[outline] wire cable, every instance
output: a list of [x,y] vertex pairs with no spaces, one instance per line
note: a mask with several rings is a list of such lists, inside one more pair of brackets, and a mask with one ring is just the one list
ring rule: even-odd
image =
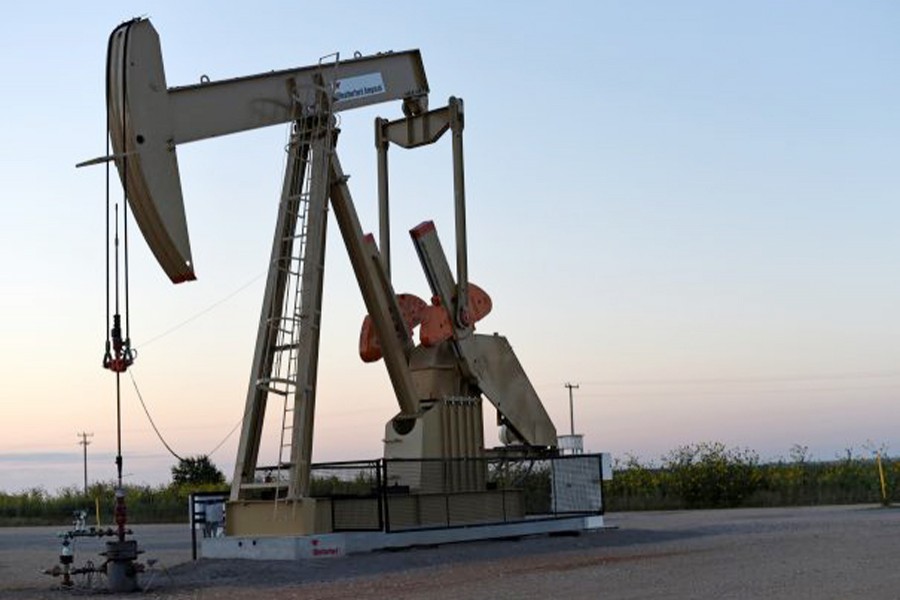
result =
[[242,424],[244,419],[242,417],[225,437],[225,438],[220,441],[219,444],[214,447],[213,450],[208,453],[207,456],[211,456],[225,444],[225,443],[234,433]]
[[135,379],[131,370],[128,371],[128,372],[141,405],[154,431],[161,442],[171,455],[180,462],[183,460],[170,446],[163,437],[152,418],[148,409],[144,401]]
[[157,335],[143,342],[140,346],[142,348],[170,334],[194,321],[215,309],[248,288],[266,274],[266,271],[258,274],[235,290],[197,313]]
[[[170,454],[179,461],[183,460],[172,448],[166,441],[154,421],[144,400],[133,375],[133,372],[129,370],[129,374],[136,393],[146,416],[153,429],[160,441]],[[233,427],[228,433],[206,456],[211,456],[222,447],[240,426],[243,422],[243,416]]]
[[[106,342],[106,353],[109,354],[111,344],[110,333],[110,236],[110,201],[111,193],[110,189],[111,169],[110,162],[108,159],[105,166],[106,172],[105,192],[106,196],[106,213],[105,217],[106,231],[105,245],[106,255],[106,324],[105,328]],[[107,158],[111,155],[111,139],[110,134],[112,130],[110,119],[111,95],[110,81],[108,76],[112,60],[113,37],[110,36],[107,49],[106,66],[106,85],[105,92],[107,125],[104,134]]]
[[[121,106],[122,149],[124,154],[121,159],[123,176],[122,181],[123,199],[123,224],[125,244],[124,260],[125,276],[125,283],[124,287],[126,312],[125,316],[126,322],[126,340],[129,336],[128,332],[130,319],[128,312],[127,241],[127,227],[128,185],[128,158],[126,150],[127,146],[127,121],[126,117],[128,102],[127,92],[129,47],[128,43],[131,31],[131,24],[125,30],[125,39],[122,46],[123,59],[122,57],[121,84],[122,91]],[[119,312],[119,250],[118,227],[118,217],[117,215],[116,232],[116,300],[115,305],[117,315]]]

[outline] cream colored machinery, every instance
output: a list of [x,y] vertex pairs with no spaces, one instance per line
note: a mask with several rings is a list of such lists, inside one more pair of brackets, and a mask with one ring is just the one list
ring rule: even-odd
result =
[[[364,361],[383,359],[401,411],[385,427],[385,458],[447,459],[481,456],[484,452],[481,395],[491,400],[510,440],[529,448],[550,449],[556,445],[555,429],[505,337],[474,334],[474,323],[492,308],[489,296],[468,282],[462,145],[463,103],[451,98],[448,106],[428,112],[428,83],[418,50],[323,62],[307,67],[169,89],[166,83],[158,37],[149,21],[137,19],[119,26],[110,37],[107,97],[113,156],[138,225],[161,266],[175,283],[195,279],[178,172],[176,145],[279,123],[292,123],[288,159],[273,242],[228,511],[229,534],[299,534],[329,531],[328,511],[319,510],[309,494],[328,206],[333,212],[368,311],[359,347]],[[452,133],[456,223],[456,274],[451,270],[433,224],[425,221],[410,232],[434,300],[429,304],[410,294],[396,295],[390,279],[387,156],[391,143],[407,149],[435,142],[447,131]],[[394,121],[376,120],[379,161],[380,252],[373,237],[363,233],[338,156],[335,113],[388,101],[401,101],[404,116]],[[267,469],[271,476],[260,477],[259,457],[266,411],[271,400],[281,415],[278,462]],[[453,480],[458,488],[476,492],[485,482],[477,468],[465,468]],[[410,469],[392,483],[408,486],[412,492],[427,483],[422,470]]]

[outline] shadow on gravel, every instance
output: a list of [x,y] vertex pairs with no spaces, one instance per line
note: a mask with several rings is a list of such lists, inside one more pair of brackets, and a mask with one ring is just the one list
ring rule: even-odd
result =
[[[193,563],[184,563],[168,570],[172,580],[165,577],[159,578],[157,590],[199,588],[214,582],[218,586],[239,587],[272,587],[320,582],[328,582],[443,566],[453,566],[512,558],[519,558],[571,552],[581,554],[595,550],[632,548],[636,551],[623,556],[619,552],[606,556],[597,556],[595,552],[583,560],[596,563],[636,560],[672,554],[660,549],[660,545],[696,538],[715,533],[697,528],[672,531],[611,529],[568,536],[538,536],[519,539],[471,542],[351,555],[339,558],[296,561],[266,561],[203,559]],[[647,552],[641,547],[652,544],[654,552]]]

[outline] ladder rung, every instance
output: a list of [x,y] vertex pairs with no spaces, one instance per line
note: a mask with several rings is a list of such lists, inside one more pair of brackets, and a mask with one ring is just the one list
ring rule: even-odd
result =
[[297,382],[291,379],[285,379],[281,377],[271,377],[273,378],[259,379],[256,382],[257,389],[263,389],[286,397],[290,392],[290,390],[279,390],[268,385],[271,383],[279,383],[283,385],[287,385],[293,387],[297,387]]
[[261,385],[265,385],[271,383],[278,383],[287,385],[296,386],[296,381],[290,379],[274,377],[272,378],[263,378],[256,381],[257,386]]
[[289,268],[281,267],[279,267],[279,271],[286,273],[289,276],[294,277],[298,277],[302,274],[301,273],[300,271],[296,271]]
[[[297,323],[301,322],[307,318],[305,315],[295,317],[289,316],[274,317],[269,320],[270,324],[274,322],[283,321]],[[288,330],[282,330],[287,333],[291,332]]]
[[287,396],[289,392],[287,391],[269,387],[262,387],[258,386],[257,389],[260,391],[264,391],[275,394],[283,396]]

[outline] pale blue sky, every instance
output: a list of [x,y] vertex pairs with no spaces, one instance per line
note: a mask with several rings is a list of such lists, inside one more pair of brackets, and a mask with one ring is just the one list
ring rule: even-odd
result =
[[[0,28],[0,72],[4,86],[0,154],[5,190],[0,208],[4,292],[1,296],[3,413],[0,429],[0,489],[75,484],[82,480],[76,431],[93,431],[91,478],[114,478],[113,378],[99,368],[104,338],[103,168],[74,170],[75,163],[104,153],[103,74],[107,33],[125,18],[149,14],[160,35],[169,86],[315,63],[324,54],[421,48],[436,107],[452,94],[466,99],[466,161],[471,279],[492,294],[495,309],[481,329],[507,335],[561,431],[569,427],[565,381],[582,382],[576,393],[576,425],[590,449],[653,457],[680,444],[710,440],[753,447],[765,457],[777,457],[799,442],[823,459],[870,441],[897,451],[895,408],[900,397],[900,281],[898,277],[900,157],[900,8],[895,2],[772,2],[467,2],[418,5],[373,3],[167,3],[29,3],[6,9]],[[178,148],[198,281],[173,288],[136,235],[132,255],[132,336],[141,354],[133,372],[160,426],[179,453],[208,453],[241,417],[266,262],[281,176],[285,129],[274,128]],[[354,354],[363,308],[335,227],[328,259],[315,460],[378,457],[383,424],[396,410],[382,365],[362,365]],[[402,232],[433,217],[447,247],[452,239],[449,143],[391,157],[396,289],[427,296],[426,283]],[[339,150],[365,229],[376,229],[372,119],[399,116],[399,106],[385,106],[343,114]],[[171,462],[155,439],[125,379],[126,470],[135,481],[166,482]],[[253,281],[245,290],[185,327],[155,338]],[[212,457],[230,476],[236,441],[234,437]]]

